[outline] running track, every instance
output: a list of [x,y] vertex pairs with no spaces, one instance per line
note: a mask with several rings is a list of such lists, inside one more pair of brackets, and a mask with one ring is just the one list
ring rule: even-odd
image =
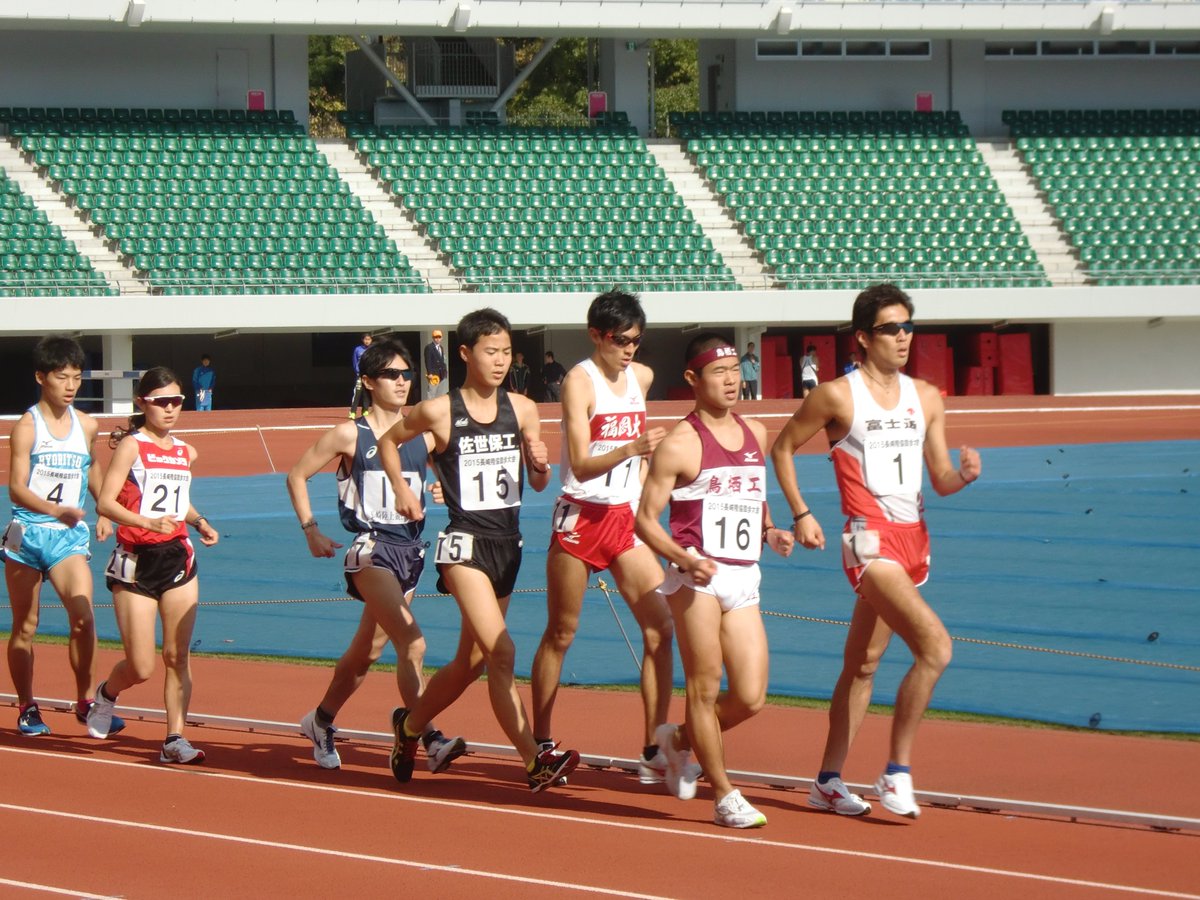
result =
[[[877,809],[868,818],[847,820],[807,809],[803,794],[748,785],[744,792],[771,820],[764,830],[735,833],[710,825],[711,792],[684,804],[618,770],[581,769],[564,788],[531,797],[515,759],[484,753],[469,755],[440,777],[421,771],[403,788],[390,777],[382,744],[346,742],[340,772],[319,772],[300,737],[204,726],[189,735],[210,754],[204,767],[172,768],[155,763],[162,725],[135,721],[116,739],[95,742],[67,712],[46,712],[55,735],[28,740],[13,729],[14,710],[0,709],[0,895],[33,896],[46,891],[78,896],[281,896],[312,892],[403,893],[523,898],[588,893],[612,896],[699,897],[724,892],[770,897],[836,897],[855,891],[891,897],[1090,897],[1127,895],[1200,897],[1200,834],[926,807],[915,824]],[[919,789],[1196,817],[1200,790],[1200,744],[1187,742],[931,721],[922,726]],[[951,446],[1200,438],[1200,400],[1172,398],[1125,398],[1086,402],[1020,397],[1019,408],[1058,407],[1044,412],[955,412],[949,417]],[[195,660],[194,712],[294,722],[319,699],[329,669],[204,658]],[[811,777],[824,735],[823,713],[771,707],[726,737],[730,768]],[[563,689],[557,715],[559,732],[584,753],[628,757],[635,753],[640,712],[636,694]],[[248,474],[286,468],[316,432],[307,430],[194,435],[203,454],[201,474]],[[347,730],[384,731],[396,694],[390,675],[374,673],[338,719]],[[484,744],[504,744],[479,684],[438,721],[444,730]],[[337,420],[330,410],[188,415],[182,428],[324,425]],[[870,717],[845,768],[848,782],[872,781],[886,741],[887,719]],[[38,689],[45,698],[71,695],[64,648],[39,648]],[[122,696],[123,705],[160,707],[161,675]],[[754,405],[762,413],[788,413],[792,403]],[[103,651],[97,669],[103,673],[116,656]],[[673,416],[678,405],[663,405],[651,414]]]

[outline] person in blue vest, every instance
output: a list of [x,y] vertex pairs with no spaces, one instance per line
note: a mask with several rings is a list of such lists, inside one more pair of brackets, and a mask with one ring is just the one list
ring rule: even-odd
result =
[[[300,732],[312,741],[314,759],[322,769],[339,769],[342,761],[334,743],[336,714],[360,685],[390,639],[397,653],[397,688],[406,705],[414,705],[424,688],[423,660],[426,643],[410,605],[424,566],[427,545],[422,536],[424,521],[398,515],[377,451],[376,440],[401,418],[416,374],[408,350],[399,342],[384,340],[370,344],[358,361],[361,388],[370,396],[369,411],[355,421],[344,421],[325,432],[300,458],[287,475],[288,492],[312,557],[332,558],[344,546],[323,534],[314,515],[306,482],[337,459],[338,508],[341,524],[355,536],[343,559],[347,591],[363,603],[359,626],[337,665],[320,704],[301,719]],[[434,439],[424,434],[398,447],[404,476],[424,503],[424,477]],[[448,739],[430,723],[421,734],[430,772],[442,772],[467,749],[462,738]]]
[[211,365],[211,357],[206,353],[201,356],[200,365],[193,370],[192,377],[192,386],[194,394],[196,411],[211,411],[216,378],[215,371]]
[[[39,619],[39,597],[43,582],[50,581],[67,612],[69,627],[69,658],[76,678],[76,717],[84,723],[93,699],[94,661],[97,642],[92,602],[93,581],[90,569],[90,533],[83,504],[87,492],[96,498],[104,474],[91,449],[99,427],[96,420],[72,407],[82,381],[85,356],[79,344],[69,337],[47,336],[34,349],[35,378],[40,388],[40,400],[17,420],[10,437],[9,491],[13,517],[4,533],[3,544],[6,583],[12,614],[12,627],[7,650],[9,669],[19,703],[18,728],[26,736],[46,735],[52,731],[43,720],[33,694],[34,655],[33,646]],[[96,538],[106,541],[113,528],[106,517],[97,517]],[[119,718],[114,718],[111,734],[125,726]]]

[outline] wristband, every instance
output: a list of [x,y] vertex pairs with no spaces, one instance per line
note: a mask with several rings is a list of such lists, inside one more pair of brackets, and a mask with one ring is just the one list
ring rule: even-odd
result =
[[206,517],[202,515],[199,515],[190,523],[193,528],[197,527],[201,521],[207,521]]
[[793,516],[793,525],[806,517],[812,515],[811,510],[807,509],[802,512]]
[[777,530],[776,526],[772,525],[765,527],[762,534],[762,541],[764,545],[768,545],[768,535],[769,531],[773,530]]
[[318,523],[315,518],[312,518],[307,521],[301,524],[301,529],[306,532],[310,529],[316,527]]

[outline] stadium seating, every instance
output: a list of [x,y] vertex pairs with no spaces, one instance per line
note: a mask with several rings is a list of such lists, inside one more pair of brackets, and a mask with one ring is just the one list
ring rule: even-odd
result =
[[363,292],[386,293],[426,292],[428,287],[288,112],[224,110],[30,109],[14,108],[3,111],[9,130],[32,161],[75,204],[154,289],[166,294],[201,293],[250,294]]
[[1102,285],[1156,285],[1200,282],[1200,214],[1194,201],[1200,189],[1200,110],[1129,110],[1099,109],[1091,110],[1007,110],[1003,115],[1020,151],[1077,250],[1091,280]]
[[632,290],[737,290],[735,279],[638,136],[620,113],[611,113],[592,127],[506,127],[479,119],[463,127],[376,127],[362,117],[346,116],[347,134],[382,182],[399,197],[471,291],[601,291],[617,286]]
[[0,168],[0,296],[100,296],[116,293],[116,289],[94,270],[88,258],[80,254],[74,243],[64,238],[58,226],[49,224],[44,211],[37,209],[32,198],[22,193],[17,183],[8,179],[6,172]]
[[866,280],[898,279],[909,287],[987,287],[1048,285],[1045,274],[967,130],[955,112],[914,113],[908,111],[687,113],[672,116],[673,129],[685,142],[686,148],[784,287],[796,289],[856,288]]

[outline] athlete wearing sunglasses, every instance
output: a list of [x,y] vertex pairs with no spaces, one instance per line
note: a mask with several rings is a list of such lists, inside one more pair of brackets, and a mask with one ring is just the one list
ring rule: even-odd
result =
[[917,590],[928,577],[930,552],[921,491],[924,467],[934,490],[943,496],[957,492],[978,478],[982,469],[978,452],[963,445],[955,468],[946,445],[944,403],[935,385],[902,374],[912,343],[912,300],[895,285],[884,284],[865,289],[856,299],[852,319],[856,341],[864,359],[860,368],[814,389],[781,432],[772,450],[776,474],[793,513],[795,538],[807,549],[824,549],[824,533],[800,491],[791,456],[823,427],[828,438],[846,524],[841,543],[843,566],[857,597],[829,716],[830,726],[818,777],[810,792],[809,805],[843,815],[863,815],[871,806],[846,788],[839,774],[869,704],[874,672],[895,630],[913,654],[913,664],[896,694],[889,759],[874,788],[886,811],[915,819],[921,811],[915,800],[910,765],[917,729],[937,682],[951,659],[951,642],[943,623]]

